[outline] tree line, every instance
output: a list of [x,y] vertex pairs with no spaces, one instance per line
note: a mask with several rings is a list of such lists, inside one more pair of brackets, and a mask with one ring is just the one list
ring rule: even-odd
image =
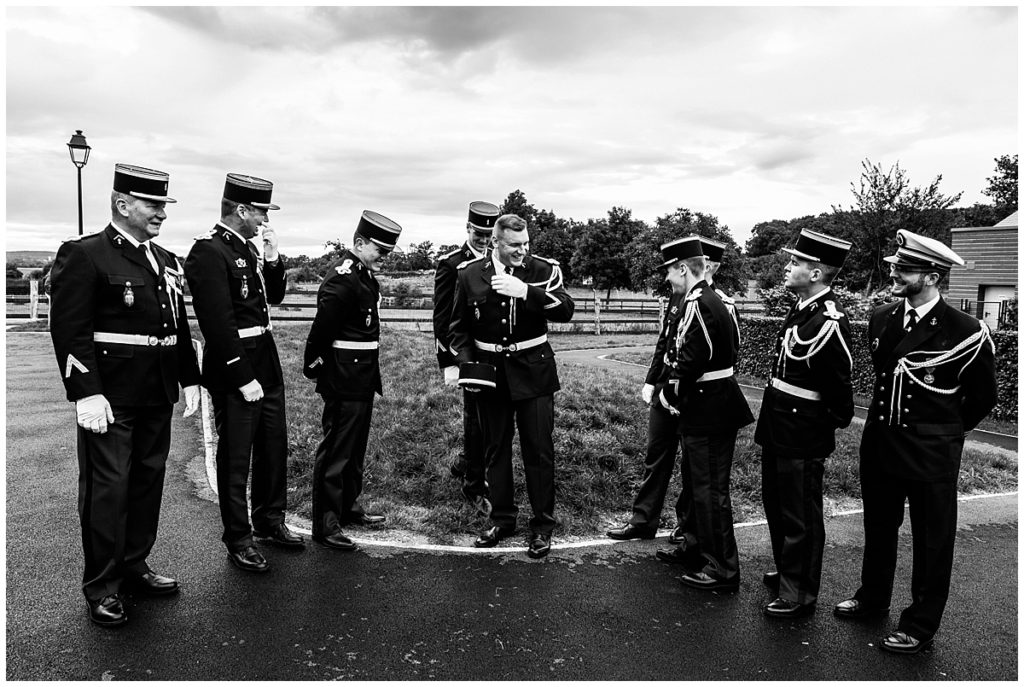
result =
[[[941,174],[924,187],[914,186],[899,162],[888,168],[864,159],[859,178],[850,184],[854,202],[848,207],[834,204],[829,212],[784,220],[775,219],[754,224],[750,238],[741,249],[728,228],[713,215],[680,207],[656,219],[652,225],[633,217],[630,208],[612,207],[605,217],[582,220],[559,217],[553,210],[535,208],[520,189],[510,192],[500,206],[501,213],[515,213],[529,223],[532,253],[559,261],[567,284],[588,285],[609,295],[616,288],[663,295],[667,288],[655,268],[661,261],[659,246],[665,242],[694,233],[726,244],[724,262],[714,281],[728,293],[744,293],[751,278],[763,289],[780,283],[785,260],[779,249],[793,244],[802,229],[811,229],[851,241],[854,246],[837,283],[849,290],[869,294],[887,283],[888,269],[882,258],[894,252],[896,230],[902,228],[949,243],[953,227],[992,226],[1017,210],[1018,155],[995,157],[995,170],[983,192],[993,203],[956,208],[963,192],[947,195],[940,190]],[[429,240],[392,253],[385,268],[389,272],[432,270],[438,257],[460,246],[444,244],[435,249]],[[288,267],[301,279],[318,280],[346,248],[339,240],[326,243],[327,253],[317,258],[286,258]]]

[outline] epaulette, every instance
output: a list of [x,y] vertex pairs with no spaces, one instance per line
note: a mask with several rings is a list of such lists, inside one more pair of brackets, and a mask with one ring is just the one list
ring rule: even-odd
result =
[[84,235],[77,235],[66,238],[61,242],[63,243],[65,242],[78,241],[84,238]]
[[461,270],[472,264],[485,259],[485,255],[462,263],[457,266],[457,269]]
[[825,315],[830,318],[834,320],[838,320],[844,317],[844,314],[836,309],[836,305],[834,301],[830,300],[826,300],[824,303],[825,309]]
[[729,305],[735,305],[735,299],[727,295],[726,293],[719,289],[715,288],[714,291],[720,298],[723,302]]
[[555,266],[559,266],[559,262],[557,260],[536,255],[530,256],[542,261],[546,262]]
[[702,288],[695,288],[686,296],[685,301],[695,301],[701,297],[702,293]]
[[216,230],[210,230],[202,234],[195,236],[193,240],[197,241],[200,240],[205,240],[212,239],[216,234]]
[[440,257],[441,260],[445,260],[452,257],[457,253],[461,253],[462,249],[458,248]]

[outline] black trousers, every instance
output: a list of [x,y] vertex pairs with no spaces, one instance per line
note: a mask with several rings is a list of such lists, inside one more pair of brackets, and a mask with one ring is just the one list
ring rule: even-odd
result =
[[[683,476],[692,486],[692,522],[687,523],[696,534],[687,533],[684,548],[699,550],[705,561],[703,572],[714,578],[727,581],[739,581],[739,561],[733,527],[731,501],[729,492],[730,476],[737,431],[733,429],[723,432],[704,435],[684,435],[682,439],[683,449],[687,457],[687,474]],[[695,536],[696,542],[690,540]]]
[[[287,431],[284,386],[265,388],[263,398],[255,402],[246,402],[240,392],[211,393],[218,440],[216,457],[218,494],[224,531],[222,538],[229,550],[236,551],[252,545],[252,528],[266,530],[283,523],[287,500]],[[252,473],[250,493],[252,512],[252,527],[250,523],[246,495],[251,462]]]
[[[643,477],[633,504],[633,512],[629,522],[635,526],[658,528],[666,494],[675,465],[675,458],[680,445],[678,417],[672,415],[656,401],[650,408],[649,415],[648,438]],[[683,487],[676,502],[676,523],[683,527],[686,520],[686,511],[692,500],[689,480],[686,476],[686,470],[684,465],[681,470]]]
[[795,458],[767,449],[762,449],[762,500],[766,516],[775,566],[780,576],[779,598],[802,604],[816,603],[820,587],[822,562],[825,539],[822,486],[825,457],[807,458]]
[[77,449],[79,465],[78,509],[81,523],[84,558],[83,593],[93,601],[118,592],[125,574],[142,574],[149,570],[146,560],[154,544],[158,525],[165,468],[170,442],[172,405],[150,406],[112,406],[115,419],[104,434],[97,434],[79,427],[77,433]]
[[948,598],[952,569],[957,517],[957,490],[956,479],[934,482],[906,479],[862,466],[861,477],[864,514],[865,544],[860,587],[854,597],[873,606],[889,607],[891,601],[898,551],[898,532],[904,518],[904,503],[909,501],[913,557],[911,588],[912,604],[901,613],[898,629],[922,641],[930,640],[937,630]]
[[374,399],[366,401],[345,400],[324,396],[324,409],[322,417],[323,438],[317,449],[314,466],[312,498],[312,532],[314,539],[338,533],[344,524],[364,513],[357,501],[362,489],[365,452],[368,440]]
[[463,491],[469,495],[481,495],[486,496],[488,492],[486,480],[486,466],[484,456],[485,449],[476,393],[463,390],[463,454],[459,461],[458,465],[464,473],[463,482]]
[[518,426],[527,490],[533,514],[529,522],[530,530],[535,533],[551,534],[555,526],[554,509],[554,449],[552,436],[554,420],[553,396],[549,394],[519,401],[510,401],[493,392],[480,392],[479,407],[485,445],[485,456],[492,506],[491,520],[494,525],[510,531],[516,527],[518,508],[515,503],[512,458],[512,443],[516,427]]

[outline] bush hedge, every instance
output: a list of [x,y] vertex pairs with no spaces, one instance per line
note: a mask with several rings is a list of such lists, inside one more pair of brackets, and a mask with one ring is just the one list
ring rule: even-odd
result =
[[[774,361],[774,355],[765,355],[764,351],[774,351],[776,340],[783,318],[763,316],[746,316],[742,322],[742,340],[737,369],[737,374],[768,380]],[[997,420],[1017,421],[1017,331],[997,331],[992,334],[996,349],[996,371],[998,386],[998,403],[989,416]],[[874,375],[868,344],[867,321],[851,321],[852,336],[851,351],[853,358],[853,393],[870,398],[873,389]]]

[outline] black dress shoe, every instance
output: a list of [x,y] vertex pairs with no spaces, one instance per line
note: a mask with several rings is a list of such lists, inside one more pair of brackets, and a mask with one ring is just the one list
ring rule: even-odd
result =
[[852,598],[838,603],[833,610],[835,616],[841,618],[858,619],[884,615],[889,612],[889,606],[884,607],[869,605],[858,599]]
[[551,551],[551,535],[543,533],[532,533],[527,554],[529,558],[538,559],[545,557]]
[[777,598],[762,608],[766,617],[779,618],[794,618],[801,617],[812,614],[815,610],[816,604],[812,603],[808,604],[802,604],[780,598]]
[[881,640],[879,645],[881,649],[894,653],[909,654],[915,654],[929,647],[934,643],[932,639],[923,641],[915,638],[902,631],[896,631]]
[[325,547],[337,550],[348,551],[354,551],[358,548],[357,544],[341,531],[332,534],[323,536],[314,536],[313,540]]
[[105,627],[115,627],[123,624],[128,621],[121,597],[117,594],[112,594],[104,597],[98,600],[91,600],[87,599],[90,619],[94,624]]
[[780,587],[780,574],[776,571],[769,571],[764,573],[762,578],[763,584],[777,595]]
[[683,566],[688,571],[696,572],[701,570],[705,564],[704,559],[700,556],[676,546],[675,547],[659,549],[656,553],[657,559],[667,563]]
[[126,577],[125,581],[127,586],[132,589],[147,595],[155,596],[168,595],[179,592],[179,586],[177,581],[169,577],[158,574],[152,571],[149,571],[141,575]]
[[254,546],[250,546],[243,549],[235,551],[228,551],[228,559],[237,567],[248,572],[261,573],[269,572],[270,565]]
[[299,535],[291,531],[284,522],[265,530],[254,530],[253,535],[257,538],[267,540],[274,544],[285,547],[294,548],[300,548],[304,546],[304,539]]
[[498,545],[501,540],[515,534],[515,529],[507,529],[496,526],[491,528],[479,536],[474,542],[474,547],[479,548],[490,548]]
[[689,587],[711,591],[718,591],[730,593],[738,591],[739,587],[739,581],[727,581],[712,577],[701,571],[702,572],[686,572],[680,579],[681,583]]
[[386,516],[377,514],[362,513],[357,516],[349,518],[345,524],[356,526],[367,526],[380,524],[386,521]]
[[669,535],[667,541],[671,544],[680,544],[686,541],[685,537],[685,533],[681,527],[677,526]]
[[636,539],[647,540],[654,539],[656,535],[656,529],[633,524],[628,524],[622,527],[609,530],[605,534],[610,538],[616,540],[629,540]]

